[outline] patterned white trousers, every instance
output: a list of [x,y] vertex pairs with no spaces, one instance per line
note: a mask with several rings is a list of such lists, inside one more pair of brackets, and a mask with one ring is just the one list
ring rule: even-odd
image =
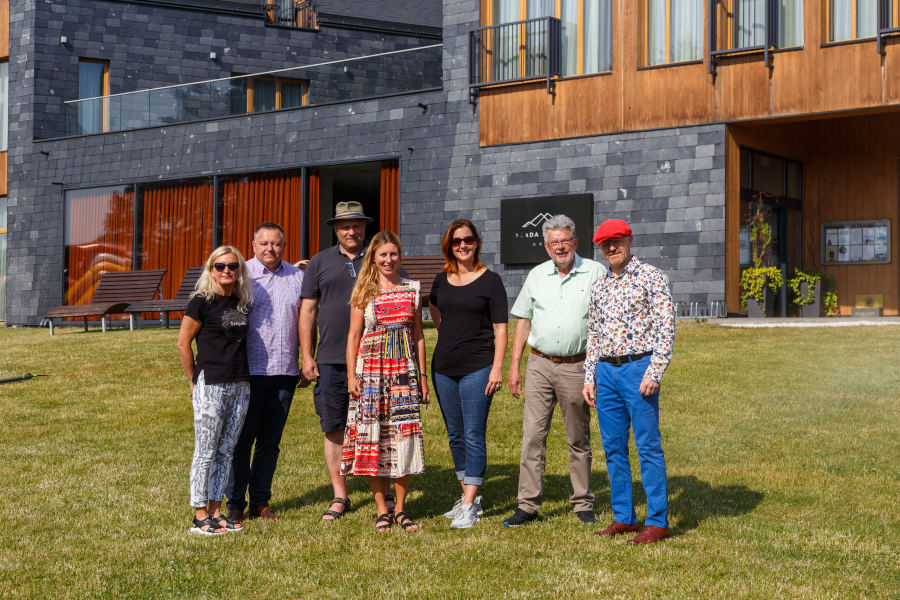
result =
[[190,474],[190,503],[193,508],[206,508],[208,501],[222,501],[231,466],[233,450],[241,431],[248,408],[250,391],[249,382],[245,381],[216,384],[206,384],[201,370],[195,385],[192,399],[194,420],[195,446]]

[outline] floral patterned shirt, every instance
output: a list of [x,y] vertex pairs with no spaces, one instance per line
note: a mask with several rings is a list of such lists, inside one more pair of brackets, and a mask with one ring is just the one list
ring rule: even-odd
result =
[[674,345],[675,325],[674,307],[667,276],[658,269],[633,257],[618,277],[610,270],[593,284],[589,305],[587,356],[584,364],[585,384],[594,384],[596,365],[601,357],[622,356],[653,352],[650,363],[643,376],[660,383],[664,371],[670,362]]

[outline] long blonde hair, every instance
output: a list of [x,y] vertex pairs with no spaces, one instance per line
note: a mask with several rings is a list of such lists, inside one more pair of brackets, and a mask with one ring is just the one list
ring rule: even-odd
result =
[[217,282],[211,277],[211,272],[217,259],[226,254],[234,254],[237,258],[240,265],[237,275],[237,280],[231,294],[238,296],[238,311],[247,314],[253,297],[249,274],[242,254],[234,247],[225,244],[215,249],[210,255],[206,262],[205,267],[195,286],[195,290],[190,297],[202,296],[210,303],[220,291]]
[[365,253],[363,260],[363,265],[355,283],[350,300],[350,305],[364,310],[368,303],[379,293],[378,276],[378,271],[375,265],[375,254],[379,247],[389,243],[395,245],[402,256],[402,248],[401,243],[397,235],[389,231],[381,231],[373,237]]

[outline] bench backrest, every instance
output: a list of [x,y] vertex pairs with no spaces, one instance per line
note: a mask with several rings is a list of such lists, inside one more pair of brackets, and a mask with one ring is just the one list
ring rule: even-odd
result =
[[442,271],[445,261],[444,256],[404,256],[402,260],[402,265],[411,279],[420,281],[420,296],[427,302],[435,276]]
[[185,274],[173,300],[185,301],[185,302],[189,301],[191,293],[194,291],[196,283],[204,270],[204,267],[191,267]]
[[91,303],[130,302],[153,300],[160,288],[161,280],[166,271],[164,268],[159,270],[123,271],[110,271],[104,272]]

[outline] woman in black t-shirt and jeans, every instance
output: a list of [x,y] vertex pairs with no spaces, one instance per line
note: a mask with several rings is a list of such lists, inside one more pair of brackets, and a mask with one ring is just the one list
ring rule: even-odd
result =
[[[246,351],[247,315],[252,298],[249,275],[242,255],[232,246],[221,246],[212,252],[199,279],[181,323],[177,345],[182,367],[190,381],[194,416],[195,446],[190,475],[190,502],[195,512],[191,533],[213,535],[240,530],[242,526],[231,521],[221,514],[220,509],[231,465],[233,449],[242,428],[249,401],[249,374]],[[190,344],[195,340],[197,345],[196,361]]]
[[434,386],[448,431],[449,443],[457,477],[462,488],[462,496],[444,516],[452,519],[451,528],[468,528],[477,523],[482,512],[479,489],[483,483],[486,467],[486,425],[492,397],[502,386],[502,371],[507,341],[508,302],[502,279],[479,261],[481,239],[474,224],[465,218],[452,222],[443,237],[442,248],[446,261],[443,271],[434,278],[428,307],[439,336],[432,359]]

